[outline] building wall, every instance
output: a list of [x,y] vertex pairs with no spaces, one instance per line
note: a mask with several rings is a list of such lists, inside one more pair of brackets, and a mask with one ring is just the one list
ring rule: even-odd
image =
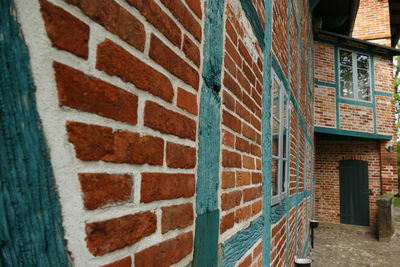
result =
[[[131,0],[121,1],[51,0],[26,1],[16,0],[18,18],[29,49],[39,113],[48,145],[61,204],[66,245],[75,266],[145,266],[158,264],[185,266],[199,259],[200,244],[211,244],[224,266],[259,266],[270,263],[274,266],[293,265],[294,258],[303,256],[308,248],[308,222],[312,215],[313,165],[313,51],[311,17],[308,1],[246,1],[155,0],[149,1]],[[277,73],[290,97],[290,173],[289,194],[280,204],[270,207],[271,161],[269,129],[271,68]],[[213,158],[212,167],[203,164]],[[206,128],[210,121],[218,126]],[[204,253],[200,257],[215,260]],[[203,232],[197,229],[217,229]]]
[[315,170],[315,215],[317,220],[325,222],[329,222],[340,223],[340,203],[339,160],[362,160],[368,162],[368,178],[369,189],[373,189],[373,195],[369,197],[370,224],[375,226],[377,218],[377,208],[376,201],[382,193],[380,178],[381,176],[380,147],[379,142],[373,141],[316,141],[316,147]]
[[352,37],[359,39],[366,40],[382,45],[391,46],[390,14],[389,7],[389,0],[360,0],[359,7],[356,18],[352,34]]

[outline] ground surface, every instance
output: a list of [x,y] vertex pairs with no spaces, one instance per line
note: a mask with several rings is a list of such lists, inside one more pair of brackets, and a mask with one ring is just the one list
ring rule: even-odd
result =
[[335,267],[339,266],[352,267],[396,267],[400,266],[400,208],[395,208],[396,231],[395,234],[390,242],[381,242],[377,241],[376,235],[370,231],[369,227],[363,227],[344,225],[321,225],[315,232],[315,246],[311,251],[310,258],[313,259],[312,267]]

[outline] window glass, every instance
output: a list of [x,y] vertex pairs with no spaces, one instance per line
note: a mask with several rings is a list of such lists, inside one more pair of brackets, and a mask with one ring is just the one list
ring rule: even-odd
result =
[[271,192],[272,196],[271,204],[273,205],[279,203],[282,199],[286,197],[287,185],[288,152],[289,134],[290,133],[289,126],[290,104],[286,91],[277,75],[273,71],[273,78],[271,95],[272,99],[271,104],[271,123],[272,131],[271,129],[272,147],[272,173],[271,177],[272,188]]
[[340,96],[346,98],[354,99],[356,100],[371,101],[371,94],[370,67],[370,60],[368,55],[358,53],[354,53],[350,51],[343,50],[339,50],[339,67],[340,89]]

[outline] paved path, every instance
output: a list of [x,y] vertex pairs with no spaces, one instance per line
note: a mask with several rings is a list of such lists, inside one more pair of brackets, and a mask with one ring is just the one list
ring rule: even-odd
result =
[[395,209],[396,230],[395,234],[390,242],[378,242],[374,234],[370,232],[369,227],[363,227],[344,225],[324,225],[315,230],[315,246],[312,250],[310,256],[313,260],[312,267],[336,267],[340,266],[349,267],[400,267],[400,208]]

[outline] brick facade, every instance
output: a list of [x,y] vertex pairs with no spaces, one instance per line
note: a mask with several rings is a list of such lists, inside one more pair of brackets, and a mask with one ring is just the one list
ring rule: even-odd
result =
[[[61,203],[65,241],[74,266],[188,266],[195,261],[196,250],[204,239],[216,246],[214,251],[226,266],[293,266],[295,258],[305,256],[309,248],[309,220],[315,216],[320,220],[335,221],[337,198],[331,199],[321,192],[337,182],[335,165],[341,154],[351,157],[355,154],[367,159],[371,167],[371,181],[377,192],[370,201],[372,223],[376,212],[373,204],[378,194],[378,176],[382,179],[382,192],[390,192],[397,184],[394,154],[385,150],[386,143],[366,142],[356,148],[346,143],[331,150],[323,143],[314,144],[314,125],[324,127],[342,129],[373,133],[375,123],[372,108],[337,103],[334,45],[313,41],[312,14],[309,1],[271,1],[254,0],[250,1],[225,0],[222,9],[216,11],[217,1],[185,0],[102,0],[94,2],[87,0],[40,0],[28,2],[16,0],[22,27],[32,59],[32,71],[38,91],[36,97]],[[270,122],[271,69],[283,85],[281,90],[288,94],[289,124],[287,193],[275,206],[270,203],[270,188],[271,132],[267,132]],[[379,95],[376,99],[377,133],[393,135],[392,102],[387,96]],[[375,90],[389,93],[389,59],[376,57]],[[216,134],[217,144],[205,152],[216,154],[202,154],[201,138],[207,130]],[[211,108],[219,124],[214,128],[200,128]],[[215,160],[217,169],[210,175],[201,164],[208,155]],[[209,192],[200,191],[201,178],[212,184]],[[202,197],[217,210],[209,210],[198,203]],[[205,92],[213,96],[213,105],[204,100]],[[221,19],[222,36],[218,36],[217,25]],[[221,39],[221,48],[211,41]],[[215,221],[202,215],[217,215]],[[205,232],[212,228],[217,232]]]

